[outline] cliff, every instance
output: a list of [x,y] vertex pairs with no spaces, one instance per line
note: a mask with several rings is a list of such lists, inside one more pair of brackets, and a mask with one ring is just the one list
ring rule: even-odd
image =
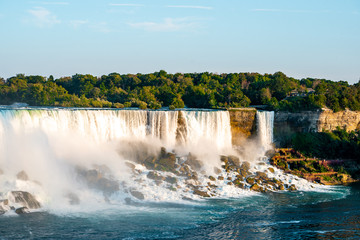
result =
[[339,127],[348,131],[360,129],[360,111],[351,111],[347,110],[334,113],[333,111],[326,109],[316,111],[290,112],[276,112],[274,122],[274,140],[277,146],[286,146],[292,134],[298,132],[311,132],[332,131]]
[[245,139],[249,137],[255,132],[256,128],[256,109],[254,108],[241,108],[237,109],[230,109],[229,111],[230,117],[230,121],[232,137],[232,144],[235,145],[241,145],[241,144]]

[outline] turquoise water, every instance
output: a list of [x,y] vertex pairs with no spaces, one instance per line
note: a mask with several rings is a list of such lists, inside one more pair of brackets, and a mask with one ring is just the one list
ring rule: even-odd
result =
[[15,215],[0,216],[0,239],[313,239],[360,239],[360,184],[347,187],[337,187],[325,192],[272,193],[245,197],[240,199],[215,199],[204,201],[189,201],[189,204],[160,203],[145,203],[136,205],[118,206],[109,206],[106,210],[95,212],[84,208],[82,212],[58,213],[54,210],[47,212],[37,212],[19,216]]

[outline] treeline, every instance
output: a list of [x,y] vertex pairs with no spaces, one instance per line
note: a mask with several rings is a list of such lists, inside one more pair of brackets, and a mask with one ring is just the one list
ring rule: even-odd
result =
[[323,132],[301,133],[297,133],[293,136],[292,141],[292,147],[310,157],[315,157],[325,159],[355,159],[360,163],[360,130],[349,132],[345,130],[339,128],[332,132]]
[[303,110],[310,110],[327,107],[335,111],[339,111],[348,108],[352,110],[360,110],[360,83],[350,85],[346,82],[334,82],[329,80],[308,78],[299,80],[289,77],[279,71],[273,74],[243,73],[217,74],[207,72],[203,73],[169,74],[163,70],[149,74],[123,74],[113,73],[99,77],[77,74],[71,77],[63,77],[55,79],[51,76],[47,78],[42,76],[27,76],[20,74],[5,80],[0,77],[0,104],[6,105],[16,102],[23,102],[33,106],[91,107],[112,107],[116,108],[133,107],[156,109],[163,107],[176,108],[190,107],[195,108],[217,108],[246,107],[250,105],[267,105],[269,109],[294,111]]

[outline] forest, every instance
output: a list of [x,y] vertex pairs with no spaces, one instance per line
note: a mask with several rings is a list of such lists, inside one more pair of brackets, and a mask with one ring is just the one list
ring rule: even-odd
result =
[[161,71],[148,74],[124,74],[112,73],[99,77],[88,74],[77,74],[70,77],[62,77],[55,79],[52,75],[48,77],[40,76],[28,76],[21,74],[5,79],[0,77],[0,105],[8,105],[17,102],[27,103],[31,106],[86,107],[107,108],[114,108],[135,107],[143,109],[158,109],[164,107],[171,109],[188,107],[189,108],[230,108],[247,107],[251,105],[265,105],[267,109],[289,111],[313,110],[325,107],[329,108],[336,112],[347,108],[351,110],[360,110],[360,82],[352,85],[344,81],[337,82],[324,79],[305,78],[300,80],[287,76],[280,71],[273,74],[245,73],[237,73],[219,74],[206,72],[202,73],[182,73],[170,74],[165,71]]

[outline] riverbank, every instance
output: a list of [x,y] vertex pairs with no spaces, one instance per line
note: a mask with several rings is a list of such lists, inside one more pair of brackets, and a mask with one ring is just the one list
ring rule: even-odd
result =
[[352,173],[358,171],[358,165],[356,159],[337,159],[329,160],[314,158],[310,158],[306,157],[299,152],[291,148],[276,148],[274,154],[270,159],[270,163],[274,166],[285,171],[286,172],[303,178],[311,182],[314,182],[326,185],[345,185],[356,182],[360,181]]

